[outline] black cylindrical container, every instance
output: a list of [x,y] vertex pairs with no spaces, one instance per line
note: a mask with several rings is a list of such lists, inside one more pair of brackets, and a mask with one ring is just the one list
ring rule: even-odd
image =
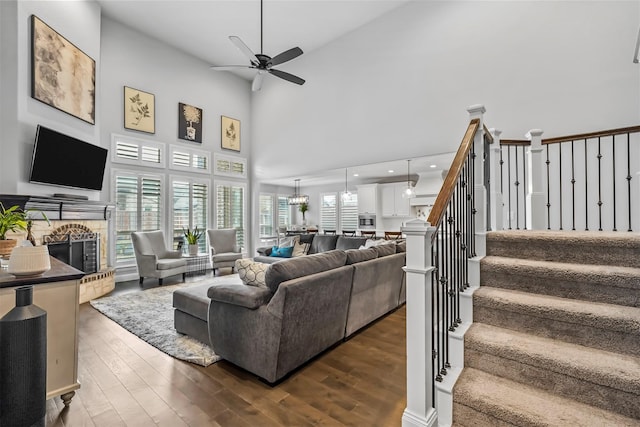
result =
[[45,426],[46,406],[46,357],[47,349],[46,328],[47,316],[46,312],[37,306],[32,304],[33,296],[33,286],[24,286],[16,289],[16,306],[0,320],[0,427],[18,427]]

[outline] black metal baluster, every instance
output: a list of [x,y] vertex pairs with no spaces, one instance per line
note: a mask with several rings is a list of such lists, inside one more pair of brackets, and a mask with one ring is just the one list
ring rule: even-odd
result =
[[615,154],[615,135],[612,135],[612,176],[613,204],[613,231],[617,231],[616,222],[616,182],[615,173],[616,169]]
[[574,161],[575,163],[574,152],[574,141],[571,141],[571,173],[572,179],[571,177],[572,191],[572,230],[576,231],[575,230],[575,174],[575,168]]
[[[447,312],[446,311],[446,303],[447,295],[446,297],[447,276],[446,278],[447,270],[447,246],[446,221],[441,224],[442,253],[441,278],[440,276],[441,288],[441,296],[440,303],[442,306],[442,312],[439,320],[443,323],[440,329],[441,343],[441,350],[443,353],[441,360],[441,364],[440,375],[446,375],[447,371],[445,367],[445,361],[448,356],[446,354],[447,350],[446,345],[446,337],[445,335],[447,330],[446,321]],[[446,211],[445,213],[445,219],[446,217]]]
[[518,230],[520,229],[519,225],[519,187],[520,183],[519,180],[518,165],[517,146],[514,146],[515,174],[515,183],[514,181],[516,200],[515,204],[516,214],[516,229]]
[[632,232],[631,221],[632,217],[631,206],[631,181],[632,177],[630,171],[630,135],[631,134],[627,133],[627,175],[626,179],[628,184],[628,232]]
[[559,159],[559,211],[560,215],[559,230],[563,230],[563,210],[562,187],[562,143],[558,143]]
[[550,199],[550,170],[549,149],[549,145],[546,145],[546,162],[547,188],[547,205],[546,203],[547,209],[547,229],[549,230],[551,229],[550,224],[551,224],[550,217],[550,206],[551,208]]
[[504,195],[503,188],[503,163],[504,165],[503,156],[503,150],[504,146],[501,145],[500,150],[500,162],[499,160],[500,168],[500,191],[502,196]]
[[524,227],[523,227],[526,231],[527,227],[527,220],[526,197],[527,188],[526,179],[527,175],[526,168],[526,151],[525,146],[522,146],[523,171],[523,190],[524,210],[523,208],[524,216]]
[[477,212],[475,205],[475,164],[476,156],[474,144],[471,144],[471,162],[470,185],[470,189],[472,197],[471,201],[472,205],[472,209],[471,211],[472,215],[472,219],[471,223],[472,227],[472,234],[473,232],[471,243],[472,241],[472,256],[475,257],[476,256],[475,237],[475,216]]
[[584,155],[585,187],[585,231],[589,231],[588,222],[588,164],[587,157],[588,153],[587,146],[587,140],[585,137],[584,144]]
[[439,252],[440,256],[438,262],[438,280],[436,284],[436,320],[434,323],[436,338],[436,342],[438,343],[437,360],[436,381],[440,382],[443,380],[442,375],[442,353],[443,349],[442,340],[442,335],[440,332],[441,309],[442,305],[440,295],[440,290],[443,279],[443,271],[442,267],[443,265],[444,241],[443,226],[441,222],[436,231],[436,235],[440,232],[440,239],[437,238],[436,244],[440,247]]
[[[465,270],[466,268],[466,261],[468,257],[467,254],[469,230],[467,218],[467,212],[469,212],[469,201],[467,197],[466,180],[466,170],[468,166],[466,163],[463,167],[462,173],[460,178],[461,182],[462,201],[463,209],[461,215],[463,235],[463,239],[462,248],[465,261]],[[468,280],[465,280],[464,285],[465,290],[468,286]],[[466,271],[465,273],[465,279],[466,277]]]
[[599,231],[602,231],[602,207],[603,201],[602,203],[601,186],[601,161],[602,157],[601,150],[601,137],[598,137],[598,157],[597,155],[598,161],[598,186],[599,198],[598,202],[599,212]]
[[436,374],[432,382],[432,404],[435,408],[435,402],[436,398],[435,393],[435,381],[439,381],[439,367],[437,366],[438,362],[439,350],[437,336],[437,324],[438,324],[436,315],[437,311],[437,290],[439,281],[438,272],[439,271],[438,266],[439,261],[438,250],[438,243],[437,238],[438,234],[436,229],[435,235],[435,242],[432,237],[431,255],[432,265],[434,268],[431,274],[432,279],[430,293],[431,291],[431,313],[432,321],[431,326],[432,362],[432,372]]
[[508,213],[508,229],[511,230],[512,228],[511,211],[512,213],[511,194],[511,146],[507,146],[507,150],[508,184],[508,208],[509,206]]

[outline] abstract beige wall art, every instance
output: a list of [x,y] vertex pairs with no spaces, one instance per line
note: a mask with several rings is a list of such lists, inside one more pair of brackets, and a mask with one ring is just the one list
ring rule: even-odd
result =
[[95,124],[95,61],[33,14],[31,18],[32,40],[32,63],[31,96],[35,99],[92,124]]
[[240,121],[236,119],[230,118],[225,116],[221,116],[221,148],[227,149],[239,152],[241,147],[240,144]]

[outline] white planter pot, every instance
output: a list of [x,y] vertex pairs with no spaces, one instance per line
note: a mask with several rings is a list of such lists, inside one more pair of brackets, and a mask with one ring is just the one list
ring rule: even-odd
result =
[[190,255],[196,255],[198,254],[198,250],[199,248],[197,244],[189,244],[188,246],[188,250]]

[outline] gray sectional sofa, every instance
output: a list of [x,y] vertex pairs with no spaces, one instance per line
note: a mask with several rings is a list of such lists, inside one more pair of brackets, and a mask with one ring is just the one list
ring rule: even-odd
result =
[[[300,234],[299,239],[300,243],[309,245],[308,254],[314,254],[328,251],[336,249],[345,250],[352,249],[356,249],[365,244],[367,237],[352,237],[337,235],[305,234]],[[287,258],[283,258],[270,256],[273,248],[270,247],[257,248],[258,256],[254,257],[255,261],[266,263],[273,263]]]
[[204,342],[209,342],[216,353],[224,359],[253,373],[271,383],[277,381],[318,354],[351,335],[368,324],[404,303],[404,275],[405,255],[403,246],[394,243],[366,249],[331,250],[274,263],[266,269],[265,278],[266,287],[245,285],[235,276],[230,276],[229,280],[211,285],[199,285],[174,292],[175,322],[177,331],[191,335]]

